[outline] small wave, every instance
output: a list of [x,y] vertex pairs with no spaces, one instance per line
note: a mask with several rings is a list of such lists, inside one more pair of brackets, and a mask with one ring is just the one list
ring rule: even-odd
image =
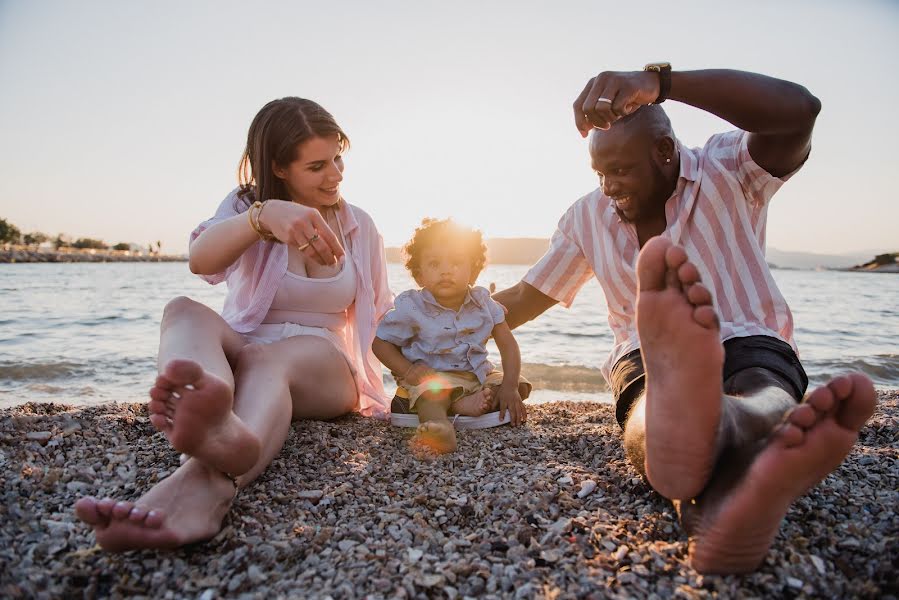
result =
[[849,371],[860,372],[869,376],[875,384],[893,387],[899,386],[899,354],[879,354],[865,357],[842,360],[825,360],[811,361],[804,363],[813,384],[819,385],[838,375]]
[[59,362],[14,363],[10,362],[0,363],[0,380],[26,381],[31,380],[51,380],[76,376],[93,375],[93,370],[85,365],[72,362],[63,361]]
[[524,363],[522,367],[522,372],[531,382],[536,389],[542,389],[577,392],[607,392],[609,389],[599,369],[577,365],[551,365],[540,363]]

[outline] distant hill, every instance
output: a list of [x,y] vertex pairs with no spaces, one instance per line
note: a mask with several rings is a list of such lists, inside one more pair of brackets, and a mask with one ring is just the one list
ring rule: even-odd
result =
[[863,251],[837,255],[833,254],[820,254],[804,252],[782,251],[775,248],[768,248],[766,256],[768,263],[780,268],[795,269],[844,269],[869,261],[873,255],[880,253],[873,251]]
[[[545,253],[549,246],[549,240],[544,238],[492,238],[486,240],[488,248],[488,264],[533,264]],[[386,250],[387,261],[393,263],[403,263],[401,248],[389,247]]]
[[877,255],[871,260],[865,263],[854,266],[851,270],[858,271],[884,273],[899,273],[899,252],[887,253]]
[[[768,247],[767,256],[768,263],[778,268],[795,269],[844,269],[869,262],[873,256],[886,252],[885,250],[869,250],[844,254],[821,254],[805,252],[783,251]],[[491,238],[487,240],[489,264],[534,264],[545,253],[549,246],[549,238]],[[401,248],[390,247],[386,249],[388,262],[402,263]]]

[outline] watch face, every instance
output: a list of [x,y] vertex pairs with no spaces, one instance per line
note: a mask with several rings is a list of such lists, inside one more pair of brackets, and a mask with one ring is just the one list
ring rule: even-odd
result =
[[650,63],[644,66],[644,71],[651,71],[660,72],[665,69],[671,70],[671,64],[668,62],[660,62],[656,63]]

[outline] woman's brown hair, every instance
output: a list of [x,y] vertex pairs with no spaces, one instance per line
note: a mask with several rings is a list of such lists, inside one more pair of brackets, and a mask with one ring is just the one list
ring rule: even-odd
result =
[[247,206],[257,200],[279,199],[288,200],[289,196],[284,182],[273,173],[272,165],[287,166],[298,158],[297,154],[299,145],[312,138],[337,136],[342,153],[350,147],[349,140],[332,115],[314,101],[295,97],[286,97],[268,102],[253,119],[248,132],[247,143],[238,167],[239,192],[238,196]]

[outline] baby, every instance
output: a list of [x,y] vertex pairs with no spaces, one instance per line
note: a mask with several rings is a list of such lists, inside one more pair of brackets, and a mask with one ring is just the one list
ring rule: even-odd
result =
[[[372,347],[377,358],[395,374],[399,387],[395,401],[407,396],[409,410],[418,414],[420,424],[413,439],[413,445],[421,445],[439,453],[447,453],[456,450],[455,430],[448,415],[480,416],[499,407],[498,424],[509,411],[511,423],[516,426],[526,421],[526,412],[523,401],[531,391],[531,384],[520,376],[520,356],[518,346],[505,319],[504,310],[483,287],[472,287],[486,262],[486,246],[479,231],[461,227],[452,221],[425,218],[403,250],[406,257],[405,265],[421,289],[404,291],[396,299],[394,308],[385,315],[378,328]],[[503,372],[496,371],[487,356],[486,342],[492,335],[502,358]]]

